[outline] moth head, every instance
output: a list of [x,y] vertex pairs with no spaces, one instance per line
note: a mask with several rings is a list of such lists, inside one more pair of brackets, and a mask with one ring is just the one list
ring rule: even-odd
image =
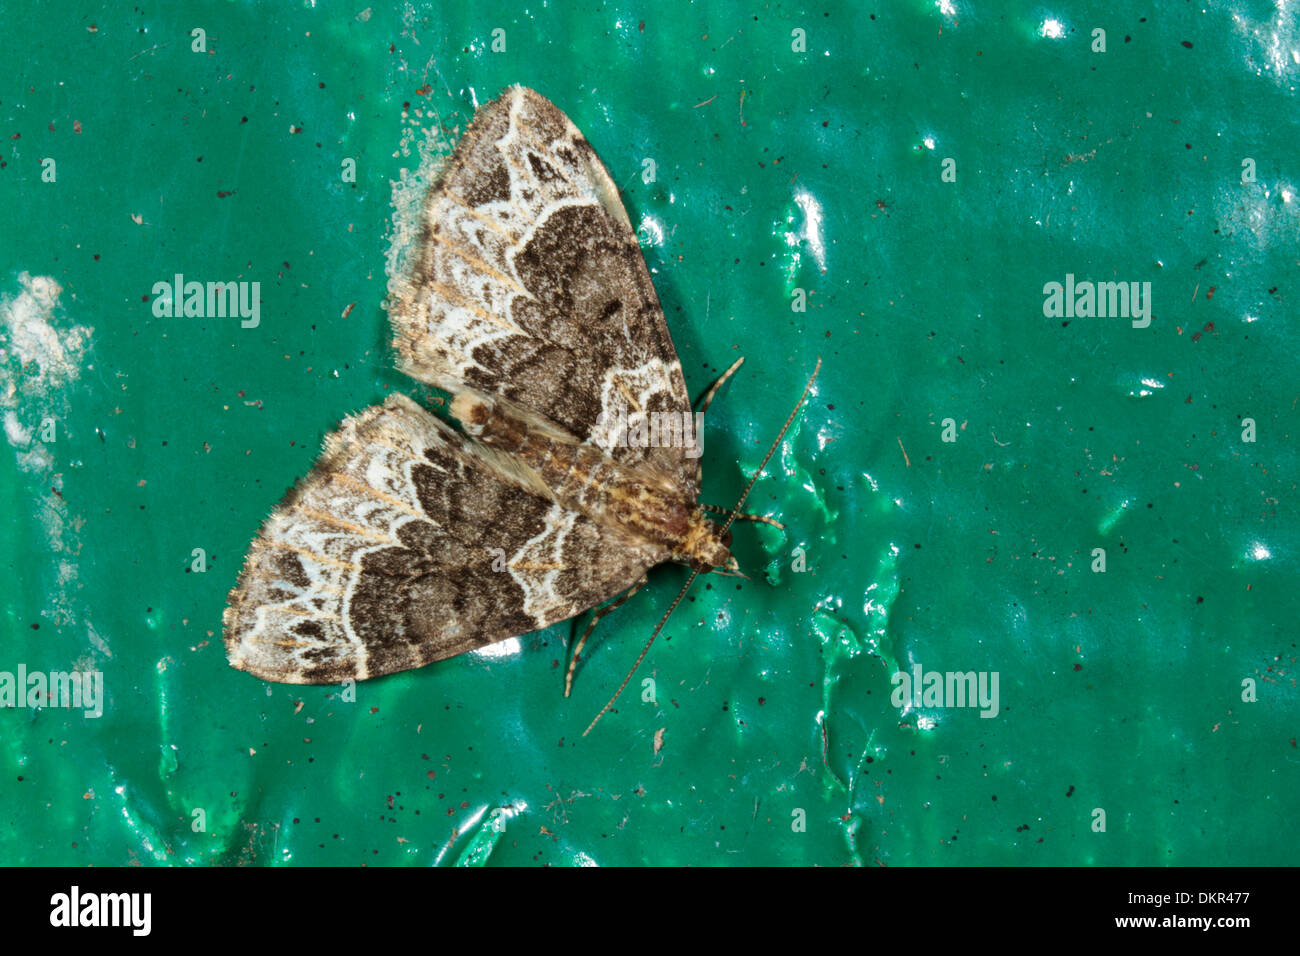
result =
[[689,563],[693,569],[701,573],[721,573],[725,575],[740,575],[738,563],[735,557],[730,554],[725,547],[721,547],[707,558],[692,558]]

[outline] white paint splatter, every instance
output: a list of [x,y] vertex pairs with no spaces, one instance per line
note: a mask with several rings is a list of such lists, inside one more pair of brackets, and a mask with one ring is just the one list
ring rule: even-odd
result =
[[386,308],[396,301],[404,301],[414,293],[409,284],[410,257],[416,253],[417,242],[423,225],[423,200],[431,185],[437,181],[443,165],[452,150],[452,139],[441,131],[440,126],[433,126],[420,130],[418,117],[402,132],[402,156],[410,156],[410,143],[419,136],[420,140],[417,147],[418,163],[414,170],[402,169],[398,180],[390,181],[393,214],[391,220],[386,262],[387,286],[389,297]]
[[29,445],[31,438],[30,431],[19,422],[16,413],[11,409],[7,409],[4,414],[3,424],[6,437],[10,444],[17,448],[24,448]]
[[[53,278],[44,276],[32,277],[24,271],[17,277],[22,289],[18,295],[0,297],[0,320],[3,324],[4,343],[0,351],[0,385],[5,386],[0,401],[6,407],[15,407],[14,394],[19,389],[30,393],[60,387],[76,379],[80,371],[80,361],[89,344],[90,329],[76,325],[60,333],[50,321],[63,289]],[[14,369],[12,358],[17,358],[19,369]]]
[[[19,292],[0,296],[0,401],[5,439],[13,450],[18,467],[42,493],[34,498],[34,514],[43,529],[50,554],[58,556],[50,567],[47,618],[58,626],[77,625],[81,606],[71,596],[77,588],[77,558],[81,550],[82,515],[71,513],[62,495],[63,479],[49,445],[57,441],[65,426],[71,405],[65,390],[78,379],[90,347],[92,328],[74,325],[62,327],[54,321],[63,289],[51,276],[18,275]],[[103,640],[96,635],[92,642],[106,650]]]

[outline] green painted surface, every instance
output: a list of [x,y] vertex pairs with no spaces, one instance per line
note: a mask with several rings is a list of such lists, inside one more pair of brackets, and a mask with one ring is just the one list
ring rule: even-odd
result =
[[[0,553],[5,577],[0,670],[101,669],[107,700],[99,720],[54,707],[0,709],[0,862],[8,864],[981,864],[1294,864],[1297,797],[1297,280],[1300,24],[1264,3],[1101,5],[858,3],[814,5],[626,4],[425,3],[411,7],[168,2],[123,12],[61,2],[0,34],[3,359]],[[412,130],[463,127],[478,102],[516,81],[537,87],[572,115],[625,191],[693,393],[741,352],[748,361],[708,416],[705,500],[732,502],[821,355],[818,391],[751,501],[789,529],[738,527],[736,551],[754,580],[697,586],[637,675],[657,680],[657,706],[631,692],[586,741],[578,735],[618,682],[685,575],[669,567],[604,627],[568,701],[560,697],[568,625],[523,638],[516,654],[464,658],[359,686],[353,703],[334,688],[271,687],[227,667],[219,639],[220,609],[257,526],[342,416],[399,389],[428,396],[393,370],[383,303],[393,181],[419,161]],[[177,272],[196,279],[261,281],[261,325],[245,330],[235,318],[155,318],[147,297]],[[998,673],[1000,712],[891,706],[891,673],[913,668]],[[1043,285],[1066,278],[1151,282],[1153,319],[1044,317]],[[56,305],[41,311],[42,276],[62,287]],[[190,51],[191,28],[207,30],[209,53]],[[1106,29],[1106,53],[1090,51],[1092,28]],[[357,183],[340,181],[343,159],[356,159]],[[41,182],[43,158],[56,159],[56,182]],[[55,339],[30,337],[47,316]]]

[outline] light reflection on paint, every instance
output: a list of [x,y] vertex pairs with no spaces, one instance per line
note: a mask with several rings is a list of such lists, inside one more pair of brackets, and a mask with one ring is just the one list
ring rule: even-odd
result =
[[658,247],[664,245],[665,233],[663,225],[659,220],[647,214],[642,219],[638,227],[638,238],[643,245]]
[[1165,387],[1165,384],[1159,380],[1151,377],[1140,378],[1139,384],[1141,387],[1134,386],[1129,388],[1128,393],[1129,397],[1149,397]]
[[[1280,80],[1292,72],[1295,65],[1300,65],[1300,27],[1297,23],[1290,0],[1274,0],[1276,15],[1271,21],[1250,21],[1238,13],[1233,13],[1231,18],[1240,34],[1255,42],[1256,51],[1248,52],[1246,58],[1247,63],[1254,68],[1256,76],[1268,71]],[[1260,56],[1267,64],[1262,71],[1257,65]]]
[[521,643],[517,637],[513,637],[478,649],[474,653],[483,658],[496,659],[514,656],[521,652]]
[[798,238],[806,241],[820,271],[826,272],[825,249],[823,230],[823,221],[824,217],[821,205],[813,195],[803,188],[795,192],[794,198],[804,215],[804,224]]

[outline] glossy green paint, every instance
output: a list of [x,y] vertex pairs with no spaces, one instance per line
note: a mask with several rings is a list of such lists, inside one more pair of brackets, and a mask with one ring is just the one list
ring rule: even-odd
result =
[[[21,426],[57,419],[45,466],[12,434],[0,460],[0,552],[9,582],[0,623],[0,670],[100,668],[108,697],[99,720],[55,708],[0,710],[0,862],[8,864],[889,864],[1297,864],[1289,823],[1297,808],[1297,282],[1300,26],[1265,3],[1119,4],[890,4],[527,4],[504,0],[482,15],[462,3],[388,5],[173,3],[124,12],[61,2],[0,35],[0,185],[8,214],[0,243],[0,295],[14,302],[23,271],[63,286],[53,326],[94,328],[75,379],[34,391],[9,353],[4,406]],[[226,666],[218,629],[225,596],[258,525],[342,417],[397,390],[432,396],[394,371],[383,304],[392,182],[418,162],[413,129],[467,124],[474,106],[516,81],[537,87],[575,119],[625,192],[693,394],[741,353],[748,360],[707,416],[705,501],[732,503],[821,356],[818,390],[750,500],[788,528],[737,526],[735,550],[752,580],[711,579],[684,601],[615,712],[580,740],[685,576],[669,567],[601,628],[569,700],[561,696],[568,625],[525,637],[505,656],[471,656],[342,690],[266,685]],[[261,282],[261,321],[153,316],[151,288],[174,276]],[[1043,285],[1066,278],[1152,282],[1153,320],[1045,318]],[[923,669],[999,673],[1000,712],[891,705],[892,673]],[[206,29],[208,53],[191,51],[192,28]],[[44,157],[57,160],[57,182],[40,181]],[[1093,27],[1106,29],[1106,53],[1091,52]]]

